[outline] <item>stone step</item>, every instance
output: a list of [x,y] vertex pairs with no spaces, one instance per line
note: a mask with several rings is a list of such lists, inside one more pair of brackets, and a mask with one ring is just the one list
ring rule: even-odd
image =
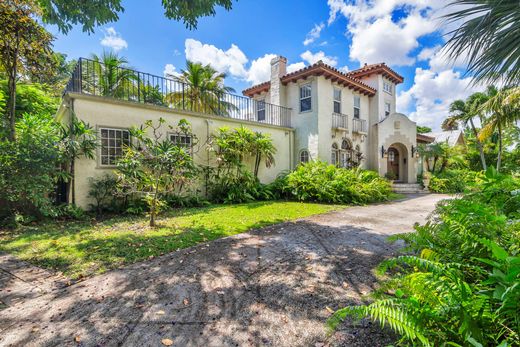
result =
[[428,193],[428,191],[425,191],[422,187],[422,186],[416,183],[394,183],[393,182],[392,187],[393,192],[398,193],[407,194]]

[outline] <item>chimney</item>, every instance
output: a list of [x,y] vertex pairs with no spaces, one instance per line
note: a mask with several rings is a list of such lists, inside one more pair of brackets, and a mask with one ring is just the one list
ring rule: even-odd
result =
[[271,60],[271,69],[270,92],[270,103],[277,105],[282,106],[281,87],[281,79],[286,73],[287,58],[281,56],[277,56]]

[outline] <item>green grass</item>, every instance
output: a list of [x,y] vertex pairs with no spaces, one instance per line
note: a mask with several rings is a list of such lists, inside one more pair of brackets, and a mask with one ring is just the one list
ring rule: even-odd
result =
[[180,209],[165,213],[158,221],[158,227],[154,229],[148,227],[148,219],[143,216],[124,216],[116,217],[99,222],[93,221],[69,221],[46,223],[35,226],[25,226],[16,231],[5,231],[0,234],[0,251],[8,252],[35,265],[61,271],[70,278],[77,278],[103,272],[120,266],[223,237],[238,234],[252,229],[331,211],[341,206],[292,202],[256,202],[247,204],[229,205],[217,205],[199,208]]

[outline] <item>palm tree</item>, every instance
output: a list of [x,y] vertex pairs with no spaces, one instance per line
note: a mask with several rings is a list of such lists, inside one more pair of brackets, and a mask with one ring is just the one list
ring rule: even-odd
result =
[[[86,90],[95,95],[108,96],[118,98],[132,98],[135,90],[133,83],[137,78],[134,72],[128,68],[128,62],[126,58],[118,55],[119,54],[109,51],[105,51],[99,56],[93,53],[90,61],[82,61],[86,65],[81,68],[84,74],[83,78],[87,85]],[[88,73],[90,69],[93,73]]]
[[496,132],[498,136],[498,153],[496,170],[500,171],[503,146],[502,142],[504,128],[515,123],[520,120],[520,87],[513,87],[511,88],[504,88],[498,91],[498,93],[487,100],[481,107],[484,112],[488,112],[489,116],[479,136],[481,140],[487,139]]
[[462,100],[457,100],[451,103],[449,111],[451,115],[442,124],[443,129],[447,126],[462,123],[465,128],[469,126],[475,137],[477,146],[479,150],[481,162],[483,169],[486,170],[487,166],[482,143],[478,137],[479,133],[474,123],[474,118],[478,116],[482,122],[483,118],[481,106],[496,92],[496,88],[492,87],[488,87],[486,93],[479,92],[473,94],[466,99],[466,101]]
[[[520,81],[520,13],[518,0],[453,0],[449,6],[457,6],[459,9],[445,16],[449,23],[454,24],[457,28],[448,34],[452,36],[446,43],[444,47],[449,56],[453,60],[467,55],[468,73],[474,76],[474,82],[483,82],[494,83],[502,80],[507,84],[517,85]],[[463,21],[462,25],[457,22]]]
[[268,168],[275,164],[275,160],[274,156],[276,152],[276,147],[274,146],[270,137],[259,132],[256,132],[253,139],[252,144],[252,152],[255,157],[254,170],[254,176],[258,177],[259,168],[261,163],[262,159],[265,159],[265,166]]
[[236,105],[223,99],[229,93],[235,93],[234,89],[224,85],[224,81],[226,74],[218,72],[209,65],[203,65],[199,63],[192,62],[188,60],[186,63],[186,70],[181,70],[181,74],[177,76],[168,76],[177,82],[181,82],[180,88],[174,88],[175,90],[166,95],[165,99],[173,108],[177,108],[189,110],[197,112],[209,113],[219,115],[227,115],[231,112],[238,109]]

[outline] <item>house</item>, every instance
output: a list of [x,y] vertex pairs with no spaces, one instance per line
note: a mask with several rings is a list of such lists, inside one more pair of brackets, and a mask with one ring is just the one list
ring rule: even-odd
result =
[[[287,60],[279,55],[272,60],[270,80],[243,90],[243,96],[224,94],[210,105],[194,105],[187,101],[189,86],[166,78],[127,69],[118,69],[133,74],[135,83],[128,83],[116,91],[106,87],[96,73],[100,70],[97,62],[81,58],[65,91],[58,116],[65,123],[76,117],[95,127],[98,132],[100,143],[95,159],[78,159],[75,164],[75,176],[74,185],[68,195],[68,200],[84,208],[89,204],[88,194],[91,177],[98,177],[113,170],[115,162],[121,155],[124,144],[131,141],[128,129],[150,120],[166,119],[173,126],[182,118],[190,122],[201,146],[193,152],[195,162],[201,165],[214,166],[214,159],[209,151],[201,150],[211,135],[223,126],[234,128],[244,125],[255,131],[270,134],[277,151],[275,158],[276,165],[269,168],[262,167],[258,175],[262,182],[271,182],[280,172],[293,169],[299,163],[317,159],[343,167],[360,167],[377,171],[381,176],[390,175],[401,183],[416,183],[418,167],[416,124],[404,115],[396,112],[396,85],[403,82],[403,77],[383,63],[366,65],[359,69],[344,73],[320,61],[300,70],[287,73]],[[178,103],[166,103],[151,97],[150,89],[160,96],[176,92]],[[174,133],[167,132],[163,135],[188,147],[192,141]],[[225,104],[235,105],[232,109],[220,108]]]
[[434,143],[447,143],[450,147],[461,146],[465,146],[464,134],[462,130],[453,130],[449,131],[433,132],[422,134],[428,136],[434,138]]

